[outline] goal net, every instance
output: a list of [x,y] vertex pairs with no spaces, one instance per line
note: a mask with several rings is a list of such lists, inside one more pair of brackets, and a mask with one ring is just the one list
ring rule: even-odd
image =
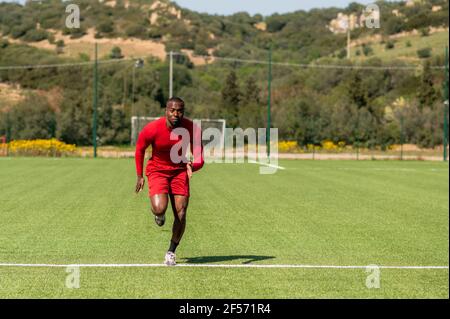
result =
[[[212,146],[223,147],[225,140],[225,134],[226,120],[222,119],[193,119],[193,121],[197,121],[200,123],[203,137],[202,142],[203,145],[210,143],[214,140],[214,143],[209,145]],[[142,130],[147,124],[156,120],[161,117],[141,117],[133,116],[131,119],[131,145],[136,145],[139,134]],[[219,133],[219,140],[216,135],[214,138],[209,129],[214,129],[214,131]]]

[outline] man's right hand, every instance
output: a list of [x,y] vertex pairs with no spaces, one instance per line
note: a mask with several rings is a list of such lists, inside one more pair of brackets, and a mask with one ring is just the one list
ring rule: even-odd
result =
[[143,176],[138,176],[137,178],[136,191],[135,189],[136,194],[143,190],[145,184],[145,180]]

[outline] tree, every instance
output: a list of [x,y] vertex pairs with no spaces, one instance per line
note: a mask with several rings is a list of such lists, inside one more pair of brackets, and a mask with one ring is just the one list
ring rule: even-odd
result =
[[29,96],[13,108],[9,113],[9,123],[11,130],[11,139],[46,139],[55,137],[56,125],[56,118],[55,113],[50,107],[46,98],[35,94]]
[[434,87],[433,76],[432,71],[431,73],[430,65],[427,63],[425,66],[417,93],[417,97],[421,108],[426,107],[426,106],[431,107],[434,103],[439,97],[438,93]]
[[238,118],[239,126],[243,128],[257,128],[264,127],[264,121],[265,109],[261,107],[260,102],[260,89],[256,83],[255,77],[252,75],[246,80],[243,94],[242,95],[242,99],[240,102],[240,107],[238,110]]
[[361,108],[367,106],[367,91],[363,88],[362,83],[362,79],[359,73],[360,72],[354,72],[354,73],[348,84],[348,94],[352,102],[359,108]]
[[231,127],[235,127],[239,124],[237,119],[239,106],[242,96],[238,83],[237,76],[233,69],[228,75],[221,93],[222,93],[222,107],[223,105],[222,113],[226,118]]
[[57,137],[67,143],[81,145],[92,145],[92,106],[90,98],[92,95],[92,91],[88,92],[85,97],[81,97],[77,90],[67,90],[65,93],[64,100],[61,106],[61,112],[58,117],[58,124]]
[[247,80],[245,85],[245,89],[242,98],[242,102],[244,105],[254,103],[259,104],[260,102],[260,88],[256,85],[256,81],[254,77],[250,76]]
[[272,33],[281,31],[286,25],[288,23],[284,20],[286,20],[284,17],[277,14],[274,14],[267,19],[267,31],[271,32]]

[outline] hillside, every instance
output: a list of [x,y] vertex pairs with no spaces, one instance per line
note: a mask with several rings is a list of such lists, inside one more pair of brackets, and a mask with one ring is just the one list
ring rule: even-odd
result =
[[[64,27],[64,4],[57,0],[31,1],[24,6],[8,3],[0,3],[0,30],[5,38],[29,43],[37,47],[55,50],[57,41],[63,39],[65,47],[62,51],[64,56],[78,57],[79,53],[91,54],[93,41],[105,44],[102,49],[103,56],[114,46],[120,46],[125,57],[138,56],[147,53],[164,59],[164,50],[186,51],[200,55],[234,56],[240,58],[265,58],[267,46],[272,43],[277,55],[280,59],[302,62],[309,62],[320,57],[327,56],[346,47],[346,36],[335,27],[345,21],[360,20],[364,7],[354,3],[343,9],[333,8],[312,10],[308,12],[300,11],[282,15],[276,14],[266,17],[244,13],[238,13],[228,16],[202,14],[180,7],[174,2],[165,0],[115,1],[100,1],[86,0],[74,1],[80,5],[82,20],[80,29],[68,29]],[[448,0],[428,0],[411,6],[404,2],[378,2],[381,9],[381,29],[369,29],[362,27],[363,23],[353,25],[353,41],[369,36],[387,36],[431,27],[440,28],[448,28]]]
[[[170,50],[184,52],[187,56],[175,56],[174,92],[189,101],[188,116],[199,118],[225,118],[230,127],[266,127],[267,70],[265,65],[220,61],[221,57],[244,59],[267,60],[269,46],[273,47],[273,60],[277,62],[337,64],[349,69],[321,69],[274,65],[273,69],[272,96],[272,126],[279,128],[280,139],[295,140],[301,145],[319,144],[324,140],[384,148],[401,141],[429,147],[442,143],[442,96],[443,72],[439,69],[443,64],[443,48],[448,42],[448,1],[440,0],[397,2],[378,2],[381,9],[381,29],[365,29],[361,14],[363,6],[353,3],[344,9],[336,8],[316,9],[266,17],[244,13],[225,16],[202,14],[182,8],[170,1],[75,1],[80,5],[82,16],[81,29],[64,29],[64,4],[58,0],[32,1],[23,6],[10,3],[0,3],[0,28],[3,38],[0,43],[0,136],[7,134],[12,138],[56,137],[70,143],[87,145],[91,144],[93,80],[90,65],[39,69],[31,68],[13,69],[13,65],[76,63],[92,60],[95,42],[99,43],[100,57],[118,62],[102,65],[99,71],[99,144],[130,144],[130,117],[144,115],[157,116],[168,97],[168,67],[165,54]],[[365,66],[389,66],[423,65],[424,69],[411,72],[395,70],[351,70],[353,64]],[[353,22],[351,36],[352,55],[350,62],[346,58],[347,35],[336,27],[344,19]],[[132,69],[133,63],[123,57],[145,57],[143,69]],[[202,56],[209,54],[215,56],[207,61]]]
[[[418,55],[418,51],[429,48],[434,55],[442,55],[445,51],[445,47],[448,45],[449,29],[438,29],[434,32],[430,32],[430,34],[425,36],[415,32],[408,33],[401,36],[395,35],[386,37],[380,40],[368,40],[352,46],[352,59],[359,61],[365,60],[374,57],[380,58],[387,63],[393,60],[404,60],[411,63],[420,63],[421,59]],[[364,53],[364,49],[370,44],[371,52],[366,56]]]

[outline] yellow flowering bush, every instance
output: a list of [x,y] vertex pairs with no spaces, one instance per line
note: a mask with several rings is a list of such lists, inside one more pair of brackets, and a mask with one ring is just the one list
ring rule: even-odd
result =
[[330,151],[336,151],[338,148],[338,146],[331,141],[330,140],[326,140],[321,143],[321,145],[323,150]]
[[7,144],[5,143],[0,143],[0,156],[5,156],[7,153]]
[[282,153],[287,153],[299,151],[299,147],[297,142],[295,141],[280,141],[278,144],[278,151]]
[[63,142],[56,139],[43,140],[42,138],[37,140],[19,140],[11,141],[8,145],[8,151],[10,155],[27,156],[37,156],[58,157],[71,155],[75,155],[77,153],[77,149],[75,145],[67,144]]
[[347,146],[344,141],[339,141],[337,144],[330,140],[325,140],[320,143],[320,145],[308,144],[304,147],[298,145],[297,141],[278,141],[278,151],[281,153],[297,153],[312,152],[323,151],[328,152],[340,152],[344,151]]
[[307,144],[306,147],[307,151],[310,152],[321,150],[321,146],[316,145],[316,146],[313,144]]

